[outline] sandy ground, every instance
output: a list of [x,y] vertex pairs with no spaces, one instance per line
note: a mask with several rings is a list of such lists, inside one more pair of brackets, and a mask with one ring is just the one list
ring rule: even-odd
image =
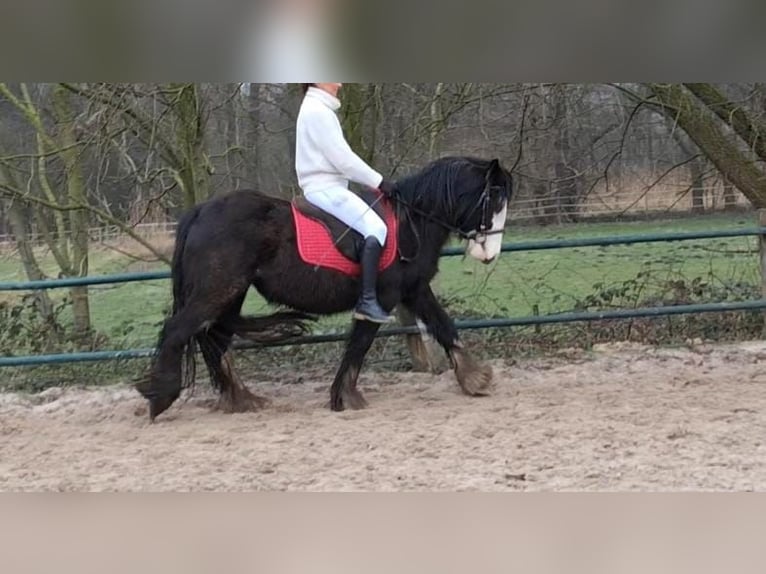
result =
[[256,413],[230,415],[211,410],[207,387],[199,386],[193,398],[178,402],[153,425],[148,422],[143,401],[128,387],[92,389],[50,389],[38,395],[0,394],[0,490],[107,491],[292,490],[324,491],[591,490],[766,490],[766,342],[752,342],[726,346],[662,349],[626,344],[602,346],[592,352],[566,351],[547,358],[493,363],[497,387],[492,397],[470,398],[461,394],[451,372],[436,376],[430,374],[362,372],[361,386],[371,406],[363,411],[333,413],[325,408],[331,370],[298,383],[294,374],[283,379],[249,384],[255,391],[272,399],[270,407]]

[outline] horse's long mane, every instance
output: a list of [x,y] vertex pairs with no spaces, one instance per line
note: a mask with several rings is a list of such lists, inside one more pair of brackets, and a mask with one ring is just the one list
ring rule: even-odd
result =
[[448,237],[449,231],[455,231],[456,226],[470,213],[475,211],[486,184],[486,177],[493,161],[469,157],[448,156],[434,161],[419,171],[397,181],[398,194],[402,201],[400,205],[400,218],[407,224],[402,227],[406,234],[402,238],[402,248],[400,252],[403,258],[413,260],[423,248],[438,255],[438,249]]
[[[431,212],[435,215],[439,214],[444,216],[448,214],[457,215],[456,211],[461,207],[461,200],[472,199],[465,196],[481,191],[483,183],[483,174],[489,167],[492,161],[469,157],[457,157],[451,156],[436,160],[418,172],[398,180],[397,185],[398,191],[403,199],[412,206]],[[459,185],[462,181],[474,185]],[[475,178],[473,182],[467,180],[471,177]]]

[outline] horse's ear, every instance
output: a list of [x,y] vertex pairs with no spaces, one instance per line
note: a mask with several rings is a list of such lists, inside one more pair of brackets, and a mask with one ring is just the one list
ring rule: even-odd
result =
[[496,158],[492,160],[491,161],[487,171],[488,175],[492,175],[500,169],[500,163],[499,159]]

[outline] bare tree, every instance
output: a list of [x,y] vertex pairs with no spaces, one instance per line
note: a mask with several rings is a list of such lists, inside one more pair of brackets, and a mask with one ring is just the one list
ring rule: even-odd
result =
[[[84,276],[88,274],[88,218],[85,209],[86,200],[81,161],[82,156],[81,143],[75,134],[75,122],[70,94],[59,86],[54,86],[51,95],[53,125],[46,125],[41,109],[33,99],[28,87],[23,83],[20,88],[21,94],[16,96],[5,84],[0,84],[0,93],[18,109],[34,130],[37,147],[36,164],[33,172],[35,183],[23,189],[14,184],[13,179],[6,177],[2,188],[5,196],[33,207],[36,222],[63,275],[71,277]],[[77,339],[84,342],[91,336],[90,312],[87,286],[71,288],[74,334]],[[58,162],[56,178],[63,182],[56,186],[49,169],[51,162]],[[6,176],[12,167],[5,161]],[[34,272],[29,259],[26,267]]]

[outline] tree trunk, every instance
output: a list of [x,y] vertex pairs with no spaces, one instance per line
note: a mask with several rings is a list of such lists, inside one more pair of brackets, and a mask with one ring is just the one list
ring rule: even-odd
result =
[[[59,123],[60,139],[62,146],[61,156],[65,163],[66,168],[67,194],[70,205],[86,206],[88,200],[83,177],[79,150],[75,147],[77,142],[75,131],[70,92],[59,85],[54,92],[54,109]],[[80,277],[88,276],[89,260],[89,222],[87,209],[68,211],[71,242],[72,265],[71,274]],[[74,323],[74,337],[81,342],[87,341],[91,335],[91,327],[88,292],[88,286],[71,288]]]
[[177,99],[170,104],[176,117],[176,135],[179,157],[181,164],[178,175],[183,189],[184,208],[189,208],[206,199],[210,196],[210,174],[208,168],[208,161],[204,149],[204,132],[202,118],[202,107],[201,96],[197,84],[172,84],[171,89],[177,90]]
[[245,130],[245,136],[244,141],[246,162],[244,168],[246,182],[248,187],[263,191],[263,185],[261,175],[263,164],[261,150],[261,125],[262,118],[261,101],[262,84],[254,83],[250,85],[250,91],[247,98],[247,114],[244,120]]
[[716,119],[700,100],[693,97],[691,93],[678,84],[650,84],[650,88],[665,107],[664,113],[677,121],[678,125],[684,130],[722,174],[727,177],[757,208],[766,207],[766,175],[756,164],[750,155],[738,146],[736,142],[726,135],[718,125]]
[[377,122],[378,111],[375,96],[375,87],[371,86],[367,91],[361,84],[344,84],[342,96],[343,102],[340,112],[340,120],[343,127],[344,134],[351,148],[366,162],[372,163],[374,159],[375,144],[365,145],[364,135],[369,131],[374,135],[374,131],[368,128]]
[[368,156],[371,162],[376,159],[378,128],[382,120],[383,111],[381,90],[381,86],[377,84],[370,84],[368,90],[368,94],[371,104],[371,108],[370,113],[371,117],[369,123],[370,127],[370,131],[368,151]]
[[[228,110],[228,118],[229,124],[233,133],[230,141],[237,151],[235,155],[244,160],[246,156],[244,149],[241,126],[239,121],[238,106],[238,102],[241,106],[241,96],[230,98]],[[230,160],[230,154],[227,154],[227,161],[230,171],[230,179],[232,189],[239,189],[244,187],[238,168],[233,175],[231,174],[232,166]]]
[[761,159],[766,160],[766,125],[750,115],[741,105],[736,105],[728,100],[719,90],[709,83],[689,83],[684,85],[715,114],[723,121],[729,125]]
[[437,83],[430,105],[429,152],[429,160],[434,160],[437,156],[438,140],[443,127],[443,118],[441,101],[444,85],[443,83]]
[[[15,202],[8,202],[7,208],[8,224],[15,239],[15,243],[27,278],[33,281],[43,280],[46,278],[37,261],[29,237],[28,223],[19,204]],[[47,334],[48,340],[47,349],[58,342],[61,329],[57,322],[55,317],[53,304],[47,290],[34,290],[35,307],[42,321],[48,328]]]
[[[24,212],[24,206],[16,200],[11,200],[3,203],[6,212],[7,220],[10,230],[14,237],[16,245],[27,279],[34,281],[42,280],[46,278],[40,267],[35,255],[29,236],[29,221]],[[48,338],[46,348],[50,348],[58,342],[61,329],[57,322],[55,317],[53,304],[47,290],[34,290],[35,307],[42,321],[48,328],[46,333]],[[17,187],[14,175],[5,163],[0,163],[0,177],[5,183],[13,188]]]
[[578,193],[575,178],[575,171],[569,166],[569,159],[571,155],[570,137],[568,117],[568,108],[566,99],[565,86],[557,86],[553,91],[554,111],[558,125],[558,133],[555,137],[553,144],[555,155],[554,171],[557,207],[560,222],[576,222],[578,218]]

